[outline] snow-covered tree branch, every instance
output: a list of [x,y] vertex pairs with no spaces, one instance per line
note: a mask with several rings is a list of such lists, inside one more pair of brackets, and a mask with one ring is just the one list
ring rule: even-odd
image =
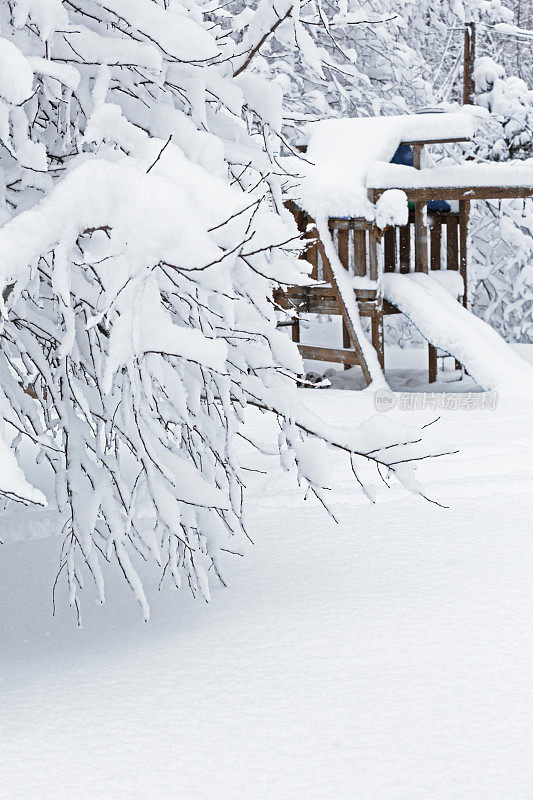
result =
[[[372,422],[350,430],[334,430],[312,417],[297,400],[295,375],[303,368],[296,348],[278,327],[272,296],[274,285],[302,281],[299,232],[282,202],[279,153],[282,122],[281,89],[247,70],[265,41],[291,19],[304,52],[309,38],[295,5],[260,5],[242,40],[229,40],[195,4],[84,0],[45,3],[30,0],[2,8],[0,50],[3,75],[17,76],[0,82],[1,108],[2,227],[0,233],[2,413],[6,437],[22,462],[28,454],[53,481],[62,529],[60,572],[66,575],[71,603],[79,609],[78,596],[87,568],[104,600],[102,561],[117,560],[147,619],[149,607],[133,560],[152,559],[179,585],[184,580],[195,594],[209,597],[207,571],[224,581],[220,552],[237,552],[246,532],[243,511],[245,479],[235,444],[248,406],[258,407],[279,421],[279,453],[285,469],[294,468],[303,487],[327,507],[327,448],[345,449],[348,468],[370,498],[373,489],[358,473],[358,458],[376,465],[418,493],[411,463],[424,455],[418,432]],[[2,444],[4,496],[19,501],[45,503],[44,497],[27,483],[7,444]]]

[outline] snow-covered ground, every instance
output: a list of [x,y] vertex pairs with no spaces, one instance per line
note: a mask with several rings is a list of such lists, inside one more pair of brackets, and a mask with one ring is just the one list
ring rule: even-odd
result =
[[[79,631],[61,590],[57,617],[51,617],[51,589],[57,568],[59,539],[6,543],[0,550],[1,663],[0,798],[72,799],[129,798],[324,800],[529,800],[533,795],[532,632],[533,408],[531,402],[505,400],[483,410],[470,400],[458,408],[437,408],[430,397],[424,409],[387,412],[408,424],[423,424],[441,415],[440,421],[425,430],[428,443],[460,453],[423,463],[418,473],[429,496],[449,506],[447,510],[396,489],[380,489],[375,507],[362,498],[341,456],[335,461],[331,502],[340,524],[335,525],[315,502],[305,501],[284,473],[251,473],[249,528],[255,541],[244,559],[228,556],[229,588],[215,588],[210,605],[159,583],[152,569],[144,569],[153,621],[142,624],[139,609],[114,568],[107,574],[108,602],[97,607],[91,586],[84,590],[84,627]],[[375,412],[372,392],[302,390],[302,399],[329,420],[355,423]],[[274,459],[247,456],[250,467],[274,469]],[[267,438],[265,423],[258,415],[249,425]]]

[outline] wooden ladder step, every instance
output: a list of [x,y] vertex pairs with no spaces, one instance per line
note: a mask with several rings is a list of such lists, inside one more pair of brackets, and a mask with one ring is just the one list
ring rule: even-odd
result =
[[361,366],[361,359],[353,349],[342,348],[336,349],[314,346],[302,344],[298,344],[299,351],[302,357],[306,359],[340,363],[351,366],[356,365]]

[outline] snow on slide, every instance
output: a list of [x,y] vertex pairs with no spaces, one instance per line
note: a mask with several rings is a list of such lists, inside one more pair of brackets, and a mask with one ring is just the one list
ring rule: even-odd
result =
[[504,394],[533,393],[533,367],[519,357],[503,339],[485,322],[468,311],[435,279],[423,273],[405,275],[386,272],[383,276],[383,292],[385,299],[406,315],[424,337],[432,344],[453,356],[462,363],[473,379],[484,389],[496,389]]

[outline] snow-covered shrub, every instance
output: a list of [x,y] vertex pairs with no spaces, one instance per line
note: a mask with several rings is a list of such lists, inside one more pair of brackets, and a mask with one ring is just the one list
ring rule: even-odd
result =
[[[296,470],[303,487],[325,503],[329,479],[325,458],[327,444],[345,449],[355,475],[370,496],[371,491],[358,476],[358,455],[387,468],[408,486],[417,490],[400,444],[414,436],[382,420],[352,431],[334,431],[312,417],[296,400],[294,375],[303,369],[296,347],[277,327],[272,291],[276,283],[301,281],[298,231],[282,202],[281,178],[287,179],[277,161],[282,120],[280,88],[249,72],[272,6],[260,7],[247,26],[257,38],[235,43],[190,0],[158,3],[153,0],[46,0],[14,0],[0,9],[0,214],[0,266],[2,297],[0,412],[5,421],[5,434],[24,466],[30,461],[53,480],[63,539],[60,568],[67,578],[71,603],[78,607],[78,592],[87,567],[104,599],[102,560],[117,559],[147,618],[149,609],[131,554],[154,559],[178,586],[183,578],[195,594],[208,597],[207,571],[223,580],[220,553],[238,551],[245,532],[243,497],[246,479],[235,448],[248,406],[272,413],[279,424],[279,449],[283,468]],[[7,501],[44,502],[44,497],[27,483],[7,444],[2,441],[0,489]],[[284,5],[284,15],[295,15],[295,6]]]

